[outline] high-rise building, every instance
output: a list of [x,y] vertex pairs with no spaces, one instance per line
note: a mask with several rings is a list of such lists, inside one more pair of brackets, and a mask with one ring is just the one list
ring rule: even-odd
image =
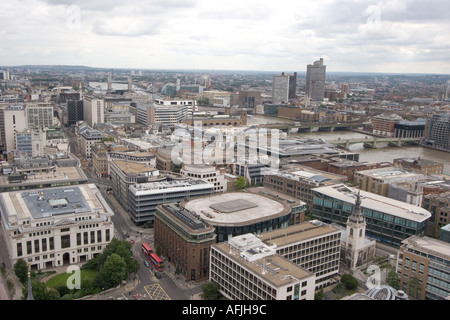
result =
[[311,64],[307,65],[306,82],[306,95],[314,101],[321,101],[324,99],[325,91],[325,77],[326,67],[323,63],[323,58],[319,58],[321,60],[315,61],[312,66]]
[[104,121],[105,108],[104,107],[104,99],[100,98],[90,95],[84,95],[83,98],[83,112],[84,120],[89,126],[93,128],[97,123],[103,123]]
[[436,114],[427,120],[425,127],[424,134],[424,140],[423,145],[427,147],[433,148],[445,151],[450,151],[450,112],[443,114]]
[[273,76],[272,89],[272,104],[276,105],[288,103],[289,99],[289,77],[283,74],[280,76]]
[[77,121],[82,121],[84,120],[83,109],[83,100],[71,100],[67,101],[67,116],[68,118],[67,123],[69,126],[76,125]]

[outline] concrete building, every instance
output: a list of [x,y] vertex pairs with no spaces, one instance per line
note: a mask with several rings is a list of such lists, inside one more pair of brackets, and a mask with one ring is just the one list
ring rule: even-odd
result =
[[148,126],[150,125],[158,127],[162,126],[166,126],[173,129],[174,126],[182,122],[182,120],[188,116],[188,105],[170,105],[150,103],[145,104],[138,104],[137,109],[137,122],[144,125]]
[[289,76],[285,75],[280,75],[282,76],[273,76],[272,85],[272,104],[277,105],[288,103],[289,99],[289,80],[290,80]]
[[215,192],[227,192],[227,186],[224,175],[222,175],[220,171],[213,166],[208,165],[204,164],[185,164],[181,170],[180,169],[180,174],[190,177],[195,178],[203,179],[212,184],[214,184],[214,188]]
[[114,159],[110,159],[108,162],[112,191],[114,196],[127,212],[129,209],[129,187],[134,184],[139,183],[144,183],[154,181],[164,181],[167,179],[164,175],[160,175],[160,171],[145,163],[138,163],[131,161]]
[[138,183],[130,185],[128,194],[129,198],[129,211],[132,221],[137,225],[141,225],[149,221],[154,220],[154,216],[157,206],[162,203],[175,203],[184,201],[193,198],[200,197],[214,193],[214,185],[199,179],[190,178],[185,180],[158,181],[156,182]]
[[399,287],[413,299],[426,300],[446,300],[450,295],[450,244],[440,240],[428,237],[412,236],[403,240],[397,255],[397,259],[396,270],[399,276],[400,283]]
[[292,220],[303,222],[300,218],[293,219],[293,215],[299,215],[305,211],[305,205],[298,201],[290,202],[275,195],[271,196],[269,192],[264,192],[264,189],[255,188],[252,192],[230,192],[198,198],[187,201],[181,203],[181,206],[192,212],[196,213],[202,220],[214,227],[217,235],[216,241],[219,242],[227,241],[231,236],[235,236],[247,233],[261,233],[267,231],[286,227],[290,224]]
[[345,182],[345,176],[339,176],[335,174],[329,174],[329,173],[300,166],[293,165],[291,166],[285,166],[282,171],[266,174],[264,178],[263,186],[265,187],[287,195],[305,202],[311,211],[313,204],[314,193],[313,189],[318,187],[334,185],[336,184]]
[[156,207],[154,222],[154,242],[155,246],[160,248],[162,257],[168,262],[174,265],[177,270],[187,279],[193,281],[204,281],[209,279],[210,247],[215,241],[216,236],[214,228],[200,219],[196,214],[185,209],[176,204],[161,204]]
[[436,114],[427,120],[424,132],[424,139],[422,145],[428,147],[444,151],[450,151],[450,112],[447,112],[443,114]]
[[93,128],[82,128],[84,129],[78,132],[79,144],[79,149],[81,153],[81,156],[87,159],[90,159],[92,155],[92,149],[97,143],[102,141],[105,136],[100,131],[92,129]]
[[325,92],[326,66],[323,63],[323,58],[319,58],[321,59],[316,61],[312,64],[307,65],[306,78],[306,89],[305,87],[307,97],[314,101],[323,101]]
[[83,114],[84,120],[92,129],[98,123],[104,123],[105,112],[104,99],[102,98],[96,97],[92,95],[83,95]]
[[383,168],[379,168],[370,170],[358,171],[354,173],[354,181],[358,184],[361,189],[367,191],[383,196],[387,197],[388,195],[389,183],[398,182],[407,182],[405,181],[415,182],[424,177],[424,175],[411,172],[401,169],[393,167],[387,167]]
[[228,241],[212,245],[211,249],[210,280],[219,284],[219,292],[231,300],[314,300],[315,275],[299,267],[276,253],[274,248],[265,244],[256,236],[252,234],[245,234],[229,239]]
[[427,224],[427,235],[437,237],[439,237],[439,235],[441,228],[450,223],[450,191],[445,193],[433,194],[429,194],[424,197],[423,207],[427,210],[429,210],[432,216],[429,220]]
[[277,254],[315,275],[315,291],[326,286],[332,282],[333,278],[337,276],[339,272],[340,255],[341,245],[341,230],[331,225],[326,224],[316,220],[312,220],[284,228],[258,234],[258,238],[265,244],[275,248]]
[[3,175],[0,175],[0,192],[10,192],[14,191],[56,187],[71,186],[87,183],[87,178],[83,171],[79,166],[61,167],[53,165],[51,161],[48,165],[38,166],[35,161],[32,166],[16,167],[14,172],[10,170],[7,174],[3,169]]
[[85,262],[101,253],[114,236],[114,226],[111,220],[113,212],[104,199],[94,184],[84,184],[76,186],[39,189],[31,191],[25,191],[5,192],[0,194],[0,200],[3,236],[12,265],[21,258],[26,260],[32,270],[38,270]]
[[245,108],[250,111],[255,109],[257,105],[262,105],[262,100],[261,91],[253,90],[241,90],[237,93],[232,93],[230,97],[230,106],[233,107],[237,106],[239,108]]
[[[387,198],[373,193],[360,190],[362,213],[366,221],[366,234],[370,237],[392,246],[399,246],[401,241],[412,235],[416,235],[421,236],[425,235],[427,221],[431,218],[431,213],[426,209],[400,201]],[[343,184],[336,184],[338,185],[314,188],[315,194],[313,202],[313,209],[312,214],[313,218],[318,219],[326,223],[335,223],[345,227],[349,215],[353,212],[353,208],[357,197],[357,189],[351,188]]]
[[402,120],[397,123],[394,124],[394,137],[405,138],[409,138],[413,137],[415,138],[419,137],[423,137],[426,123],[426,119],[422,118],[421,118],[414,121]]

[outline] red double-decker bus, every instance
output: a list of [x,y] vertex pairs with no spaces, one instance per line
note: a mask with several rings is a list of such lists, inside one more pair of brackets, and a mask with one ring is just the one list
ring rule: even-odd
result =
[[151,253],[149,257],[148,257],[151,264],[155,269],[155,270],[159,271],[163,271],[163,262],[161,258],[155,253]]
[[142,248],[142,252],[147,256],[151,256],[149,255],[153,253],[153,251],[149,244],[147,243],[143,243],[141,247]]

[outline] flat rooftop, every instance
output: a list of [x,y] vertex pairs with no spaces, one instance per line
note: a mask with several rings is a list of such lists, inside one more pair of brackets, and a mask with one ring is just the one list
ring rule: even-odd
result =
[[319,193],[348,203],[353,205],[356,201],[357,192],[360,191],[361,197],[361,208],[371,209],[378,212],[384,213],[420,223],[430,218],[432,214],[428,211],[421,207],[406,203],[405,202],[392,199],[359,189],[349,187],[343,184],[336,184],[336,185],[314,188],[312,190]]
[[48,188],[44,189],[9,192],[0,194],[0,199],[3,205],[5,205],[10,216],[17,215],[19,219],[24,219],[28,218],[37,219],[74,213],[83,213],[98,210],[103,213],[106,209],[96,196],[97,190],[95,184],[84,184],[75,186],[68,187]]
[[182,203],[185,208],[196,213],[205,221],[213,225],[236,225],[265,220],[279,216],[282,216],[290,212],[290,206],[284,204],[280,202],[261,195],[251,193],[239,192],[232,192],[198,198]]
[[115,160],[113,158],[112,162],[117,165],[118,168],[123,172],[127,174],[130,173],[144,173],[148,172],[159,171],[155,168],[142,163],[138,163],[129,161]]
[[270,246],[275,245],[278,247],[282,247],[297,243],[321,236],[338,232],[341,232],[341,229],[336,228],[328,224],[326,224],[317,220],[311,220],[303,223],[286,227],[262,233],[258,235],[262,242]]
[[412,236],[402,241],[402,246],[406,246],[417,250],[423,252],[427,252],[437,256],[443,257],[445,260],[450,261],[450,244],[441,240],[435,239],[427,236],[421,237],[416,236]]
[[[87,180],[87,178],[83,171],[79,168],[74,166],[75,167],[56,167],[52,169],[48,168],[48,172],[42,171],[43,172],[37,171],[44,168],[35,168],[37,170],[27,174],[27,179],[19,183],[9,183],[7,175],[0,175],[0,184],[3,186],[9,185],[11,186],[17,184],[23,185],[30,184],[30,185],[44,183],[49,183],[62,180]],[[25,171],[30,171],[30,167],[26,170],[22,170]],[[19,168],[18,172],[22,171],[20,169]]]
[[386,168],[381,168],[365,170],[359,171],[354,174],[358,175],[371,176],[375,178],[386,179],[391,179],[401,177],[419,177],[422,175],[415,173],[409,172],[405,170],[394,167],[388,167]]
[[237,241],[234,236],[231,240],[240,244],[244,243],[251,240],[250,245],[235,246],[235,243],[223,242],[218,244],[214,244],[213,247],[232,260],[236,263],[242,265],[256,275],[261,278],[277,287],[297,282],[300,280],[314,276],[313,274],[300,267],[286,259],[274,253],[272,249],[263,244],[260,240],[254,238],[255,236],[251,234],[240,235]]

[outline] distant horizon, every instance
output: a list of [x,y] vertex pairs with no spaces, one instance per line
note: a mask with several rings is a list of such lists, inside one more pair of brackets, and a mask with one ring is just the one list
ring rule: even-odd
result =
[[[301,71],[295,70],[263,70],[241,69],[225,69],[203,68],[164,68],[134,67],[98,67],[86,65],[70,64],[19,64],[17,65],[1,65],[0,70],[7,68],[51,68],[49,67],[58,68],[56,67],[62,68],[64,67],[75,68],[98,69],[107,71],[108,70],[124,70],[147,71],[163,71],[184,72],[188,71],[193,72],[199,72],[203,71],[212,72],[238,72],[272,73],[276,74],[297,72],[298,73],[306,73],[306,69]],[[400,75],[427,75],[450,76],[450,73],[434,73],[406,72],[393,72],[371,71],[332,71],[326,70],[326,74],[365,74]]]

